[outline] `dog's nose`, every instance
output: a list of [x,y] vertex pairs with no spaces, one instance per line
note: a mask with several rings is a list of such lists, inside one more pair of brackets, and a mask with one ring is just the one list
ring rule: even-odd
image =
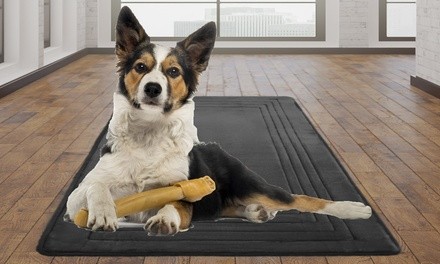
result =
[[145,85],[144,90],[148,97],[149,96],[151,98],[157,97],[161,93],[162,89],[159,83],[150,82]]

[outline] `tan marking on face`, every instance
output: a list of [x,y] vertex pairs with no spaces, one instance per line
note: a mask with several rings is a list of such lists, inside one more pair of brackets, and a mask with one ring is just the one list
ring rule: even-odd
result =
[[263,195],[256,195],[246,199],[243,201],[245,205],[254,204],[260,204],[267,209],[271,211],[281,211],[290,210],[294,209],[303,212],[316,212],[326,207],[331,201],[304,195],[293,195],[293,199],[291,203],[286,203],[276,200],[275,200]]
[[191,223],[193,208],[191,203],[181,201],[177,201],[171,203],[178,212],[181,219],[180,228],[181,229],[188,229]]
[[129,97],[131,100],[135,99],[137,92],[139,84],[143,76],[143,74],[140,74],[133,69],[125,75],[124,83],[128,92]]
[[[178,62],[177,56],[173,55],[169,55],[161,64],[162,68],[167,77],[168,82],[171,88],[170,96],[170,100],[173,104],[173,108],[175,109],[180,107],[180,101],[185,98],[188,94],[188,89],[185,83],[182,75],[183,71],[181,66]],[[181,74],[175,78],[170,77],[166,73],[168,69],[173,67],[178,68]]]
[[126,75],[124,80],[126,88],[128,92],[129,97],[131,100],[135,99],[140,81],[145,74],[146,73],[140,73],[135,70],[136,65],[140,63],[142,63],[146,65],[148,70],[147,72],[151,70],[154,66],[155,62],[154,57],[149,53],[144,53],[141,57],[134,62],[133,67]]
[[154,67],[155,61],[155,60],[152,54],[148,53],[144,53],[136,62],[136,63],[143,62],[147,67],[149,71]]

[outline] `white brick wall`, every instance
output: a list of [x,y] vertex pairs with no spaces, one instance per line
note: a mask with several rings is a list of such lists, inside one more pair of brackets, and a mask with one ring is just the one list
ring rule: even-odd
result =
[[97,0],[86,0],[85,12],[86,26],[86,47],[97,47],[97,37],[98,17]]
[[416,50],[416,68],[417,76],[434,83],[440,86],[440,0],[417,0],[417,27]]
[[368,5],[369,0],[340,0],[340,26],[339,24],[340,32],[340,47],[368,47],[369,40],[367,27],[368,15],[369,8]]

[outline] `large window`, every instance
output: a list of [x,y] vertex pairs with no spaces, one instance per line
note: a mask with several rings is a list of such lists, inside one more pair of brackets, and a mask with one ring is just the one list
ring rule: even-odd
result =
[[44,0],[44,48],[51,46],[51,36],[50,32],[51,28],[50,25],[51,21],[50,16],[51,18],[51,5],[50,0]]
[[416,34],[416,0],[380,0],[379,7],[379,41],[414,41]]
[[194,0],[190,1],[176,0],[154,1],[122,0],[112,0],[112,31],[114,31],[117,16],[121,6],[129,6],[151,37],[167,40],[186,36],[202,26],[209,21],[215,21],[218,29],[218,37],[225,40],[325,40],[325,0],[307,0],[303,1],[289,0],[268,1],[260,0]]
[[0,0],[0,63],[4,62],[4,7],[4,0]]

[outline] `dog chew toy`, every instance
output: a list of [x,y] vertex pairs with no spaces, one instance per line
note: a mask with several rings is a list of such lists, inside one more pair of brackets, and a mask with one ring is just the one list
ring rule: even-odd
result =
[[[181,200],[192,202],[198,201],[215,190],[215,182],[208,176],[203,176],[205,177],[179,182],[172,185],[173,186],[159,188],[138,193],[121,198],[115,201],[116,213],[118,218],[130,215],[151,209],[161,207],[171,202]],[[80,209],[80,211],[75,215],[74,222],[79,228],[87,228],[88,212],[86,209]]]

